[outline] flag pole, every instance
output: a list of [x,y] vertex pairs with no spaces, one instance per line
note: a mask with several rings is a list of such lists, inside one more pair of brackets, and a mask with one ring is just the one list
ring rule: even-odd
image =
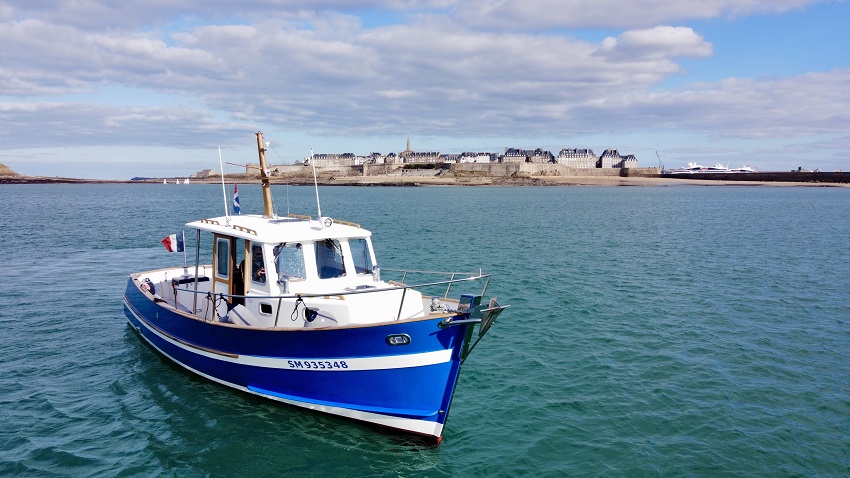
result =
[[183,245],[184,261],[184,276],[188,276],[188,266],[186,249],[185,234],[185,230],[181,230],[181,236]]

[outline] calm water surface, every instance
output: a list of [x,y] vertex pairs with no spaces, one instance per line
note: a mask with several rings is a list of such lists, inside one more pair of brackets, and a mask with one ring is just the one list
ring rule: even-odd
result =
[[[163,360],[131,331],[122,312],[121,297],[128,273],[183,263],[180,255],[166,253],[159,240],[192,219],[222,214],[221,187],[209,185],[3,185],[0,194],[5,208],[0,240],[0,476],[566,476],[848,476],[850,468],[850,188],[688,187],[321,188],[324,214],[360,223],[371,230],[381,266],[453,270],[483,269],[496,275],[487,292],[512,305],[464,365],[441,447],[429,447],[358,424],[258,399],[200,379]],[[274,186],[277,211],[316,214],[312,188]],[[243,212],[262,210],[259,186],[240,186]]]

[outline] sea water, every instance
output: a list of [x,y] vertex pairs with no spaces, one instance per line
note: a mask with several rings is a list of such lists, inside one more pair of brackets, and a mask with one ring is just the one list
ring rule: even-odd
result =
[[[494,275],[487,292],[509,307],[463,366],[441,446],[433,447],[349,421],[263,400],[202,379],[165,360],[139,339],[125,321],[121,299],[128,273],[183,264],[183,254],[168,254],[159,240],[182,230],[187,221],[224,213],[220,185],[113,184],[109,185],[0,185],[3,208],[0,245],[0,475],[56,476],[844,476],[850,470],[850,189],[803,187],[321,187],[323,215],[360,223],[371,231],[380,267],[464,271],[481,269]],[[273,186],[276,212],[317,215],[313,188]],[[240,186],[243,213],[262,211],[259,185]]]

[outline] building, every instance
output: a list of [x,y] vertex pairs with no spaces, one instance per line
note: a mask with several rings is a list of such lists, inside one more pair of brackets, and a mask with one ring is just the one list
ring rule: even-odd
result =
[[533,153],[529,150],[520,149],[516,148],[505,148],[505,153],[500,157],[500,162],[505,163],[523,163],[528,162],[528,160]]
[[611,149],[609,148],[604,151],[597,162],[597,168],[609,169],[617,167],[621,164],[621,158],[619,152],[615,149]]
[[355,164],[355,155],[352,153],[333,153],[331,154],[315,154],[311,157],[305,158],[304,165],[309,165],[312,159],[313,164],[317,167],[351,166]]
[[528,158],[527,161],[531,163],[543,164],[546,163],[551,163],[556,162],[553,155],[550,150],[545,151],[540,148],[536,148]]
[[412,164],[435,163],[441,163],[442,161],[441,156],[439,152],[414,152],[411,147],[410,135],[408,135],[407,142],[407,147],[405,151],[399,153],[402,163]]
[[197,178],[206,178],[214,176],[218,174],[217,172],[211,169],[205,169],[195,173],[192,177]]
[[405,164],[441,163],[442,161],[441,156],[439,152],[419,152],[405,151],[399,154]]
[[629,155],[621,156],[619,152],[615,149],[606,149],[604,153],[600,157],[597,164],[597,167],[604,168],[638,168],[638,161],[634,155]]
[[501,162],[506,163],[547,163],[554,162],[554,157],[550,151],[546,151],[540,148],[534,149],[536,150],[513,148],[505,148],[505,152],[501,158]]
[[621,161],[620,168],[638,168],[638,162],[637,158],[633,155],[627,155],[621,157]]
[[461,163],[488,163],[496,161],[496,156],[494,153],[474,152],[462,152],[458,162]]
[[370,164],[384,164],[385,162],[385,158],[381,153],[375,152],[373,152],[369,154],[367,158],[368,158],[367,163]]
[[558,164],[562,164],[572,168],[583,169],[591,169],[596,168],[597,158],[592,149],[586,148],[571,148],[573,149],[565,148],[560,150],[559,154],[556,161]]

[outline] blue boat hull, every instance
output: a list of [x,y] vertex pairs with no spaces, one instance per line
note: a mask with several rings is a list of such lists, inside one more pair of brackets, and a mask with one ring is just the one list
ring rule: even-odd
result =
[[[129,279],[124,297],[124,309],[129,322],[146,341],[168,358],[194,372],[224,385],[286,403],[439,439],[449,410],[461,363],[461,352],[469,324],[439,327],[445,317],[364,326],[320,329],[254,329],[201,320],[151,300]],[[405,345],[390,345],[388,337],[409,336]]]

